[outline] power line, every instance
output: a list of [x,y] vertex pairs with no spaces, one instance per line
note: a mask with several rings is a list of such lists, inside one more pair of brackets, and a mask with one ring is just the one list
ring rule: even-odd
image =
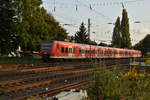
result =
[[[94,7],[95,6],[111,6],[118,5],[122,5],[122,3],[127,4],[129,4],[134,3],[148,1],[146,0],[130,0],[128,1],[119,1],[115,2],[117,1],[113,2],[102,2],[92,3],[88,3],[88,5],[90,5]],[[75,0],[75,4],[71,4],[61,3],[57,2],[58,5],[63,6],[71,6],[71,7],[75,5],[75,6],[79,7],[77,6],[82,6],[76,3],[80,1],[76,0]],[[56,3],[55,2],[55,4],[56,4]]]
[[79,1],[77,1],[81,3],[79,4],[81,4],[95,13],[99,15],[108,20],[112,20],[111,21],[113,20],[107,16],[106,16],[100,12],[97,11],[91,7],[90,7],[87,5]]
[[[74,19],[73,17],[71,18],[62,16],[62,15],[55,14],[55,16],[56,16],[67,21],[70,21],[69,25],[70,24],[75,25],[74,23],[71,22],[75,22],[79,19]],[[63,22],[65,24],[69,24],[67,23]]]
[[[97,14],[108,20],[112,20],[111,21],[113,20],[109,17],[98,11],[93,8],[95,6],[103,6],[116,5],[120,5],[129,3],[133,3],[138,2],[145,1],[147,0],[132,0],[117,2],[105,2],[101,3],[103,2],[99,3],[94,3],[96,4],[92,3],[87,4],[89,5],[83,3],[78,0],[75,0],[75,9],[77,12],[79,10],[79,6],[83,6],[87,8]],[[54,0],[54,6],[53,10],[55,13],[56,9],[56,1]],[[60,3],[61,6],[66,5],[65,3]],[[71,7],[74,6],[74,4],[71,4]],[[58,1],[57,4],[59,4]],[[123,6],[124,8],[124,5]]]

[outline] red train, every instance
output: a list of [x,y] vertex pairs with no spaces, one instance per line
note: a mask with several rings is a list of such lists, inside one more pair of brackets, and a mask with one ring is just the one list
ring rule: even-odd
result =
[[52,40],[48,40],[44,42],[43,42],[41,46],[40,56],[41,55],[43,59],[44,60],[48,60],[49,58],[58,59],[82,59],[99,58],[126,58],[137,57],[141,57],[141,52],[137,50],[122,49],[118,48],[105,47],[101,46],[96,46],[92,45],[84,44],[75,43],[67,42]]

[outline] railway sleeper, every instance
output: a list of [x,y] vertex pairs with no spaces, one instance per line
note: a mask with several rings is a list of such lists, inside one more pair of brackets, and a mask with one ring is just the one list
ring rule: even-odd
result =
[[65,82],[65,80],[77,80],[79,78],[87,77],[87,74],[83,75],[78,75],[70,77],[60,78],[62,79],[51,80],[43,82],[36,83],[32,84],[24,85],[15,87],[9,88],[2,90],[0,90],[0,94],[7,93],[15,91],[23,90],[28,89],[33,87],[37,87],[47,85],[56,83],[61,82]]
[[0,82],[0,86],[3,87],[7,86],[8,84],[9,86],[12,85],[17,84],[15,85],[19,84],[20,85],[22,83],[28,82],[33,81],[31,82],[36,81],[34,82],[39,81],[44,79],[53,78],[57,78],[59,76],[60,77],[61,76],[62,77],[68,75],[69,76],[73,74],[76,74],[84,72],[85,73],[91,72],[93,70],[89,69],[91,70],[84,70],[72,72],[67,72],[59,74],[53,75],[43,76],[45,77],[41,76],[43,77],[34,77],[28,78],[17,80],[2,82]]

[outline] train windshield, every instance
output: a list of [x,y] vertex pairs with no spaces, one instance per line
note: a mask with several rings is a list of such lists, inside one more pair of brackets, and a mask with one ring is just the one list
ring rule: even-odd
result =
[[41,50],[44,52],[49,52],[51,48],[52,42],[53,41],[45,41],[42,43]]

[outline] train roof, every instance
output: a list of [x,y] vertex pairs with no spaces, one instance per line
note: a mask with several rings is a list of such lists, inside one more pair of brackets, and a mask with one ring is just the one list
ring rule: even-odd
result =
[[50,43],[51,42],[65,43],[70,44],[75,44],[79,46],[86,46],[99,47],[106,49],[110,49],[123,50],[127,50],[134,51],[138,51],[141,52],[138,50],[131,49],[127,49],[125,48],[126,49],[121,48],[107,47],[95,45],[84,44],[80,43],[69,42],[65,41],[51,40],[45,40],[44,42]]

